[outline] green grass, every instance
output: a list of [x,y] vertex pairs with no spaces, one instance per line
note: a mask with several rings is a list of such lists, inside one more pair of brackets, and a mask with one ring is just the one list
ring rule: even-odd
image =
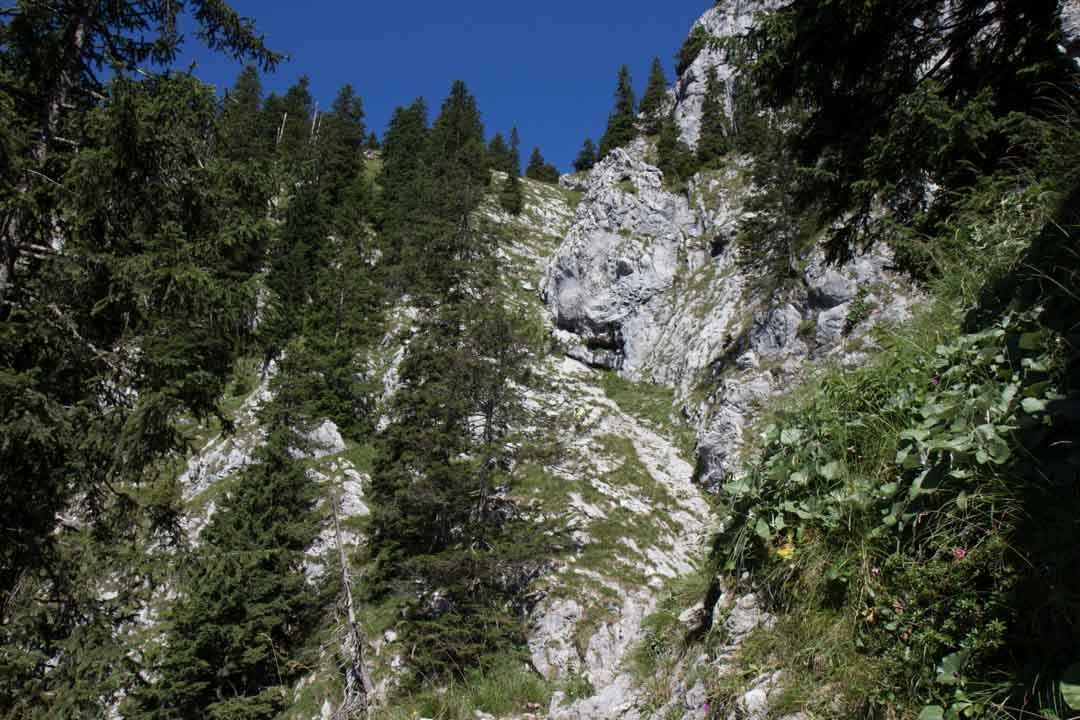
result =
[[554,687],[535,672],[523,656],[509,655],[503,659],[492,663],[492,670],[485,672],[477,670],[469,671],[465,680],[452,683],[444,688],[426,690],[391,699],[388,706],[374,713],[373,720],[416,720],[419,716],[436,720],[474,720],[478,711],[501,717],[547,709]]
[[616,403],[620,409],[649,425],[652,429],[675,439],[677,446],[685,458],[692,457],[696,444],[696,437],[692,428],[686,423],[675,416],[675,397],[674,390],[663,385],[627,380],[614,371],[605,371],[601,374],[600,385],[609,399]]
[[[991,283],[1024,270],[1017,261],[1018,243],[1001,241],[976,255],[965,251],[946,261],[956,272],[933,283],[933,296],[903,328],[882,328],[873,333],[881,353],[857,369],[830,368],[776,402],[757,426],[744,477],[724,486],[720,500],[732,513],[715,543],[715,565],[769,601],[779,620],[773,629],[755,632],[738,654],[735,673],[709,689],[722,717],[756,677],[781,668],[788,673],[775,713],[805,710],[820,718],[914,718],[928,705],[967,719],[1034,716],[1043,711],[1064,717],[1058,681],[1063,669],[1080,660],[1074,642],[1059,629],[1077,621],[1079,551],[1071,541],[1080,507],[1076,494],[1048,478],[1075,478],[1077,452],[1048,446],[1047,433],[1067,421],[1063,393],[1075,393],[1076,349],[1043,323],[1046,315],[1015,302],[1007,311],[985,312],[980,327],[963,326],[963,313],[988,301]],[[966,231],[980,238],[1025,232],[1006,202]],[[1059,307],[1076,307],[1075,272],[1058,266],[1031,275],[1043,279],[1053,271],[1070,280],[1043,285]],[[1071,452],[1071,471],[1061,466],[1060,452]]]

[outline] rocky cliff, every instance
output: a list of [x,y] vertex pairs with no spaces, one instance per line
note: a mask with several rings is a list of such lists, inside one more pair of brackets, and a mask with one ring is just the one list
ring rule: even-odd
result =
[[[754,189],[746,158],[733,157],[724,167],[697,174],[682,193],[666,187],[650,139],[614,151],[587,174],[564,177],[559,188],[526,180],[525,212],[510,217],[492,200],[482,208],[480,220],[510,243],[502,245],[506,301],[535,316],[557,340],[557,353],[536,360],[537,381],[527,392],[532,434],[554,449],[555,461],[519,469],[516,492],[551,515],[567,518],[574,531],[575,551],[550,568],[538,585],[538,601],[529,620],[531,668],[557,688],[545,714],[566,720],[593,718],[707,717],[704,675],[724,672],[727,657],[756,626],[770,620],[754,597],[707,591],[710,579],[700,569],[707,537],[717,524],[707,493],[738,469],[743,438],[766,400],[796,382],[820,362],[858,363],[872,345],[868,330],[877,323],[899,321],[906,315],[914,293],[890,271],[888,255],[867,255],[840,270],[827,266],[819,253],[803,258],[798,283],[765,283],[743,263],[735,239]],[[706,12],[696,24],[712,36],[669,94],[684,140],[694,143],[700,126],[704,79],[712,66],[734,88],[728,40],[742,35],[770,2],[730,2]],[[237,407],[238,433],[211,439],[181,479],[197,516],[190,529],[195,535],[235,472],[247,464],[261,437],[254,412],[268,395],[263,382]],[[345,443],[330,422],[316,430],[310,475],[327,488],[348,529],[364,516],[365,450]],[[652,679],[642,676],[641,651],[660,626],[679,635],[716,625],[726,641],[716,654],[688,657]],[[382,358],[371,369],[390,397],[414,315],[403,306],[383,342]],[[368,667],[380,694],[392,686],[402,651],[393,628],[369,636]],[[327,664],[296,689],[296,702],[332,716],[335,647],[326,646]],[[763,677],[743,699],[749,716],[759,716],[780,679]],[[311,553],[313,573],[337,539],[326,533]],[[349,547],[364,542],[361,534],[346,532]]]

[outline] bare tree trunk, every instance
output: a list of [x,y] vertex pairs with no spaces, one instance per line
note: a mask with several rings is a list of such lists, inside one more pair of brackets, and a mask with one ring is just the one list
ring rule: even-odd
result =
[[351,585],[348,560],[343,541],[339,516],[339,501],[336,490],[332,490],[330,499],[332,503],[336,540],[341,566],[342,582],[346,604],[348,629],[346,648],[350,655],[348,666],[345,670],[345,688],[342,703],[334,716],[335,720],[345,720],[357,713],[366,717],[370,712],[374,686],[364,661],[364,638],[357,619]]

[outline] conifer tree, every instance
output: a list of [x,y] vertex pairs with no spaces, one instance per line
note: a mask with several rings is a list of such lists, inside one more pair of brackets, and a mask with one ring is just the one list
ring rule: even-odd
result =
[[588,171],[595,165],[597,160],[596,153],[596,148],[591,138],[586,138],[581,149],[573,162],[574,171],[581,172]]
[[[7,132],[0,142],[4,194],[0,198],[0,441],[0,482],[5,496],[0,515],[0,714],[6,717],[95,716],[117,693],[115,676],[131,665],[124,651],[109,650],[131,622],[141,566],[128,563],[143,533],[160,532],[176,520],[176,499],[164,481],[160,463],[186,449],[176,423],[181,416],[204,420],[219,411],[218,402],[254,312],[253,278],[270,234],[265,212],[271,190],[263,175],[237,159],[223,156],[220,106],[213,92],[186,74],[162,75],[151,72],[134,82],[135,69],[168,66],[179,50],[181,37],[171,30],[185,3],[79,2],[86,14],[76,13],[70,3],[16,3],[3,11],[0,57],[0,125]],[[268,68],[279,59],[225,2],[193,2],[195,29],[215,47]],[[103,599],[101,579],[109,578],[117,594]],[[111,68],[108,86],[98,80],[104,66]]]
[[642,99],[639,112],[643,115],[643,125],[645,133],[650,135],[658,133],[664,117],[664,108],[667,98],[667,82],[661,61],[658,57],[653,60],[647,87]]
[[388,281],[391,285],[401,288],[408,280],[408,271],[402,265],[406,247],[415,242],[422,242],[427,232],[427,206],[429,173],[425,159],[429,134],[426,103],[419,97],[410,106],[396,108],[383,137],[382,169],[379,180],[382,191],[375,211],[381,232],[384,273],[389,273]]
[[488,146],[488,151],[489,164],[492,169],[509,173],[511,161],[510,149],[500,132],[496,132]]
[[366,149],[370,151],[377,151],[381,149],[381,147],[378,136],[374,130],[372,130],[369,135],[367,140]]
[[539,147],[535,147],[531,155],[526,171],[526,177],[543,182],[554,183],[558,183],[559,175],[557,168],[547,163],[541,153]]
[[730,150],[729,124],[725,107],[725,86],[718,78],[717,69],[713,66],[708,72],[705,98],[703,103],[701,128],[697,148],[698,160],[703,165],[714,161],[724,156]]
[[319,605],[319,590],[306,579],[306,552],[320,532],[315,507],[319,492],[296,455],[306,442],[296,428],[303,426],[311,393],[301,345],[292,346],[273,385],[275,398],[262,414],[269,433],[266,443],[257,451],[256,461],[237,477],[199,538],[199,546],[174,602],[164,614],[166,633],[163,644],[149,655],[155,678],[125,703],[124,715],[132,720],[166,720],[195,717],[261,719],[275,718],[288,702],[288,690],[304,670],[291,659],[311,631]]
[[263,91],[257,68],[249,64],[241,72],[232,90],[224,97],[221,128],[221,141],[224,155],[230,159],[238,161],[261,159],[266,157],[272,144],[272,130],[263,123],[262,113]]
[[658,166],[663,173],[665,182],[673,187],[690,178],[699,169],[694,152],[681,139],[679,128],[675,121],[673,114],[669,113],[662,123],[657,145],[658,159]]
[[279,140],[278,147],[278,155],[290,166],[295,168],[302,162],[310,158],[310,153],[314,131],[312,124],[315,110],[315,104],[310,92],[310,78],[306,75],[302,75],[295,84],[288,89],[279,106],[280,116],[276,118]]
[[516,125],[511,131],[511,144],[508,151],[506,165],[507,177],[500,190],[499,201],[502,208],[513,215],[517,215],[521,213],[524,204],[523,191],[520,176],[520,140]]
[[366,138],[362,101],[351,84],[346,84],[339,91],[331,107],[331,111],[321,118],[317,134],[319,163],[318,172],[319,183],[329,195],[331,205],[337,204],[345,190],[363,170],[364,163],[363,150]]
[[462,81],[455,81],[431,128],[425,161],[430,180],[430,193],[426,208],[432,224],[431,232],[423,244],[415,244],[407,248],[407,260],[418,273],[421,281],[416,289],[423,298],[442,298],[456,287],[454,278],[461,273],[463,263],[468,263],[475,250],[478,236],[474,231],[472,213],[479,204],[486,187],[489,173],[485,156],[484,130],[475,99]]
[[510,157],[509,161],[513,169],[520,175],[521,171],[520,162],[521,164],[521,147],[520,136],[516,125],[512,127],[510,138]]
[[628,66],[623,65],[619,70],[617,86],[615,94],[615,105],[609,117],[607,127],[600,143],[599,155],[601,159],[607,156],[613,149],[626,146],[637,136],[636,123],[636,103]]

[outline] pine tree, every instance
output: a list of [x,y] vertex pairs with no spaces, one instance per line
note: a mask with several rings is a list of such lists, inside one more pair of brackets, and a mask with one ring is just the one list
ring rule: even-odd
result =
[[[164,462],[187,449],[177,424],[180,417],[203,421],[220,412],[219,401],[237,355],[246,345],[255,307],[254,282],[270,232],[266,211],[272,188],[265,175],[243,161],[223,157],[220,106],[213,91],[186,74],[154,75],[133,82],[122,62],[108,87],[99,87],[88,77],[56,77],[64,92],[22,95],[20,126],[37,128],[14,148],[8,169],[49,174],[48,194],[31,187],[0,200],[4,273],[0,279],[0,479],[6,497],[0,512],[0,655],[0,716],[35,717],[54,710],[63,717],[92,716],[119,690],[116,679],[131,667],[115,640],[131,625],[142,569],[127,551],[152,532],[162,539],[178,515],[177,498]],[[94,67],[93,50],[122,23],[140,22],[167,9],[142,3],[101,3],[100,24],[86,30],[93,38],[69,58],[73,68]],[[51,130],[44,130],[38,99],[65,97]],[[57,222],[44,235],[26,220],[25,207]],[[54,12],[44,6],[20,21],[31,25]],[[40,34],[34,50],[65,52]],[[30,87],[50,74],[42,65],[33,79],[18,77]],[[101,597],[102,577],[115,585],[116,596]],[[209,22],[229,8],[222,3],[207,10]],[[116,36],[118,60],[132,49]],[[109,101],[90,106],[94,93],[107,95]],[[9,46],[0,54],[6,79]]]
[[725,86],[718,78],[717,69],[713,66],[708,72],[705,98],[703,103],[701,129],[697,148],[698,160],[703,165],[714,161],[726,155],[730,148],[729,131],[729,124],[725,107]]
[[673,114],[669,113],[662,123],[657,145],[658,159],[658,166],[663,173],[665,182],[672,187],[676,187],[682,182],[690,178],[699,169],[696,157],[692,150],[682,141],[679,128],[675,121]]
[[364,163],[363,150],[366,139],[366,131],[362,101],[351,84],[346,84],[339,91],[331,107],[331,111],[321,118],[317,134],[319,163],[318,178],[320,185],[329,195],[329,203],[336,205],[345,191],[363,171]]
[[472,214],[480,202],[486,189],[489,173],[485,156],[484,130],[475,99],[462,81],[455,81],[430,131],[425,162],[430,175],[430,194],[426,209],[432,223],[431,234],[423,245],[417,244],[407,248],[406,259],[418,273],[421,283],[413,290],[426,299],[442,298],[457,287],[457,279],[463,276],[479,237],[474,231]]
[[376,217],[380,227],[383,257],[382,270],[391,285],[402,289],[410,280],[408,270],[402,266],[406,248],[411,244],[424,242],[428,233],[427,208],[429,172],[425,161],[429,134],[426,103],[418,97],[410,106],[396,108],[383,136],[382,169],[378,180],[382,190],[376,209]]
[[264,125],[261,114],[263,98],[262,86],[256,66],[248,65],[242,71],[233,88],[224,98],[221,127],[221,140],[223,153],[227,158],[237,161],[261,159],[267,157],[273,142],[272,130]]
[[319,607],[319,589],[308,582],[305,571],[306,553],[320,531],[315,506],[319,491],[295,455],[306,443],[295,427],[303,425],[312,391],[301,345],[292,346],[274,383],[275,400],[263,411],[263,421],[270,433],[257,453],[256,462],[236,477],[200,537],[191,567],[181,582],[179,596],[165,612],[166,635],[161,646],[150,653],[155,679],[125,702],[124,715],[133,720],[167,720],[198,717],[260,719],[271,720],[286,706],[288,690],[305,670],[290,660],[312,629]]
[[520,214],[524,205],[523,191],[520,176],[520,139],[516,125],[511,131],[511,143],[508,153],[506,169],[507,177],[500,190],[499,201],[504,210],[514,215]]
[[377,134],[373,129],[369,135],[367,141],[366,149],[370,151],[376,151],[380,150],[381,146]]
[[543,182],[553,183],[557,183],[559,179],[559,174],[557,168],[547,163],[543,157],[538,147],[535,147],[531,155],[526,171],[526,177]]
[[510,169],[511,159],[510,147],[508,146],[501,133],[496,132],[488,146],[487,152],[489,160],[489,164],[492,169],[509,173]]
[[609,117],[607,127],[600,143],[599,155],[600,159],[606,157],[613,149],[626,146],[637,136],[635,107],[636,103],[628,67],[624,65],[619,69],[617,87],[615,94],[615,105]]
[[285,95],[280,101],[280,116],[275,119],[278,124],[278,156],[292,168],[296,168],[303,162],[310,159],[314,130],[313,126],[315,103],[310,91],[310,78],[306,75],[302,75],[295,84],[288,89]]
[[586,138],[581,149],[578,154],[573,163],[574,171],[581,172],[590,170],[597,163],[596,148],[591,138]]
[[664,117],[664,111],[667,98],[667,80],[664,74],[663,65],[658,57],[653,60],[647,88],[641,102],[640,111],[643,116],[644,129],[645,133],[650,135],[658,133]]
[[509,162],[512,170],[520,176],[521,172],[521,147],[520,136],[516,125],[511,129],[510,142],[510,155]]

